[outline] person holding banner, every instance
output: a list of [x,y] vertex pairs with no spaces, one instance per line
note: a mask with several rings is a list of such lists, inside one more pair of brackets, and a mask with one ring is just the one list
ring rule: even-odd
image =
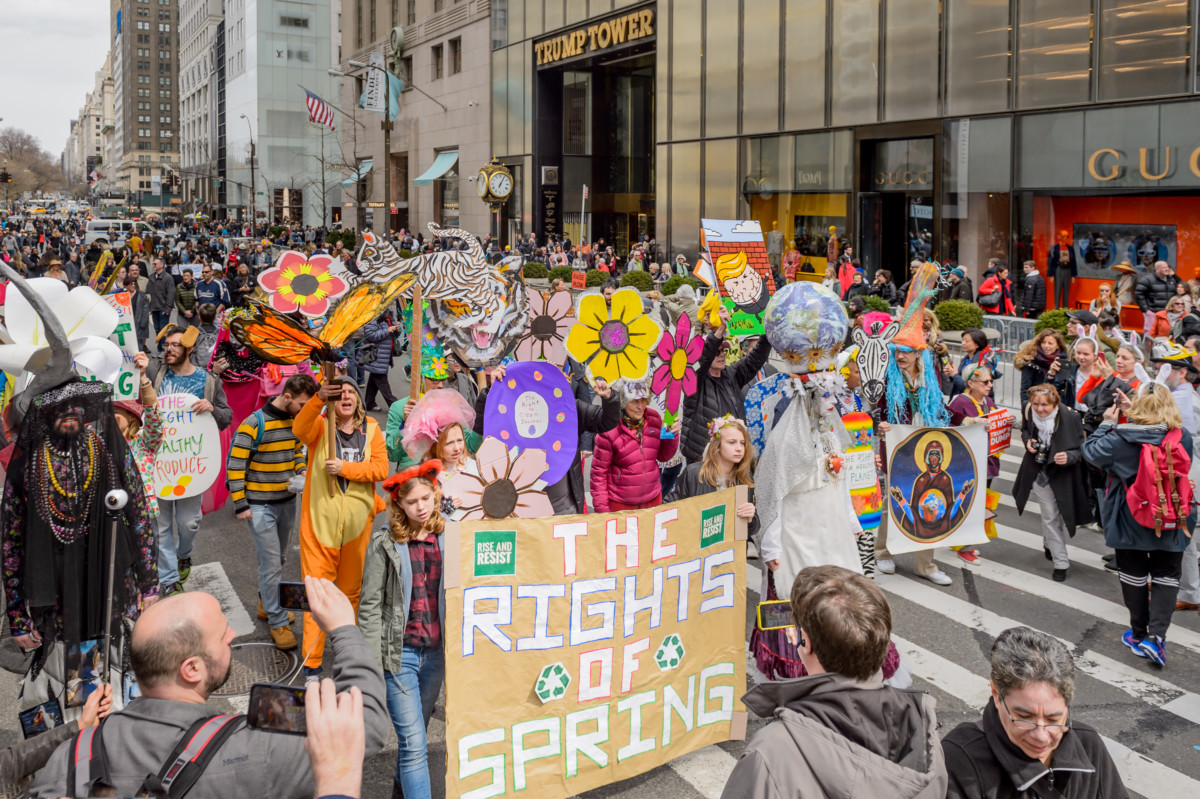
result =
[[117,401],[113,403],[117,424],[128,445],[142,478],[148,515],[153,520],[158,516],[159,510],[156,491],[154,485],[154,468],[155,458],[164,438],[164,420],[157,406],[157,395],[151,382],[144,376],[148,363],[148,356],[144,353],[138,353],[134,358],[134,366],[139,370],[140,378],[139,400],[135,402],[131,400]]
[[689,464],[683,471],[665,501],[669,503],[742,485],[748,487],[748,501],[735,509],[738,517],[747,520],[749,537],[757,541],[759,521],[753,501],[753,477],[755,461],[748,430],[742,420],[727,415],[713,421],[709,428],[709,443],[704,449],[702,461]]
[[445,519],[440,511],[442,494],[438,481],[442,464],[436,458],[400,472],[386,480],[382,486],[389,494],[387,527],[375,532],[367,549],[358,619],[366,644],[383,670],[388,709],[399,742],[392,797],[428,799],[431,795],[426,732],[445,677],[443,641],[446,607],[443,579],[443,538]]
[[1069,565],[1067,543],[1079,525],[1090,523],[1092,519],[1081,449],[1085,439],[1082,421],[1077,412],[1063,404],[1056,388],[1050,384],[1042,384],[1028,389],[1029,404],[1025,410],[1022,432],[1025,452],[1013,489],[1013,496],[1020,515],[1031,495],[1039,506],[1043,529],[1044,553],[1053,563],[1052,579],[1058,582],[1066,581]]

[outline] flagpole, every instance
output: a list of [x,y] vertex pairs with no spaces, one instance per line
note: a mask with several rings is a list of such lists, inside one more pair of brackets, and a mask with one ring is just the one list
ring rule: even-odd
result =
[[585,185],[584,183],[581,201],[581,208],[580,231],[579,235],[580,239],[578,243],[582,253],[582,249],[586,240],[585,233],[585,213],[586,201],[588,192],[586,183]]
[[[325,103],[340,113],[345,117],[351,120],[355,124],[365,129],[366,125],[356,119],[355,115],[347,112],[337,105],[336,105],[329,101],[322,99]],[[296,83],[297,86],[306,92],[310,92],[303,85]]]

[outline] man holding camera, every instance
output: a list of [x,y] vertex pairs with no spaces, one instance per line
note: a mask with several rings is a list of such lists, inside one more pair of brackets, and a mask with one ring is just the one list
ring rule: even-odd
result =
[[[93,795],[102,776],[115,796],[135,796],[144,789],[160,792],[174,762],[186,756],[189,763],[209,759],[188,793],[189,799],[225,799],[236,796],[306,799],[314,795],[313,775],[304,737],[246,727],[240,715],[229,720],[234,730],[218,744],[220,750],[210,754],[203,738],[178,755],[176,745],[204,719],[219,723],[225,719],[206,702],[229,678],[234,634],[215,597],[201,592],[190,592],[163,599],[141,615],[133,631],[130,659],[142,694],[119,713],[112,714],[87,740],[74,740],[60,747],[36,776],[28,792],[33,798]],[[371,756],[386,743],[390,724],[381,672],[355,624],[355,609],[331,581],[309,577],[305,582],[312,615],[326,634],[334,652],[334,687],[341,693],[357,687],[361,693],[366,737],[364,756]]]

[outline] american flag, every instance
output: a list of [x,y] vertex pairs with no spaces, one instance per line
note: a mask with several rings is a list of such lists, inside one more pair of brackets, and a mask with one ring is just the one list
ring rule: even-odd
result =
[[306,95],[306,101],[309,117],[309,122],[318,124],[327,125],[331,131],[335,129],[333,123],[334,116],[332,108],[318,96],[305,89]]
[[583,199],[586,200],[589,198],[589,191],[588,187],[585,183],[583,186]]

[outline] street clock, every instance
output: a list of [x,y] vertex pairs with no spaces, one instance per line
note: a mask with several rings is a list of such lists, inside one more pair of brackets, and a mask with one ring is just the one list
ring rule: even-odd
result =
[[476,179],[478,196],[485,202],[491,205],[502,205],[507,201],[512,192],[514,185],[512,173],[506,165],[499,163],[494,156],[492,162],[480,169]]

